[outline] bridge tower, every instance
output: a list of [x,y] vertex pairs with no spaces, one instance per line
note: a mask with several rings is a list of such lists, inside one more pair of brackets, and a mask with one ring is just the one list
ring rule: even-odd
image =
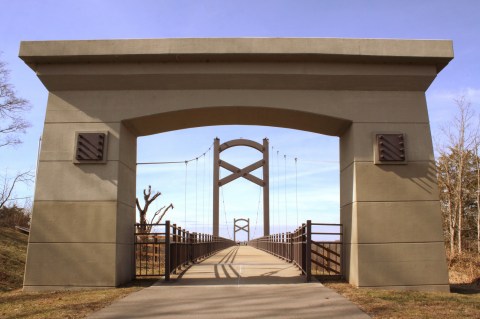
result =
[[[234,218],[234,232],[233,230],[234,238],[234,242],[236,242],[236,233],[240,231],[244,231],[247,232],[247,241],[250,241],[250,219],[239,218],[239,219]],[[247,223],[243,226],[238,225],[239,222],[243,222],[242,221]]]
[[[228,141],[220,145],[220,140],[215,137],[214,144],[213,183],[213,236],[219,236],[219,193],[220,187],[238,178],[244,178],[262,187],[263,187],[263,202],[264,236],[269,235],[269,143],[267,138],[263,139],[263,145],[251,140],[243,139],[237,139]],[[246,167],[241,169],[227,162],[220,159],[220,153],[230,147],[245,146],[253,148],[257,150],[263,154],[263,159],[256,162]],[[263,166],[263,180],[249,173]],[[220,179],[220,166],[233,173],[221,179]]]

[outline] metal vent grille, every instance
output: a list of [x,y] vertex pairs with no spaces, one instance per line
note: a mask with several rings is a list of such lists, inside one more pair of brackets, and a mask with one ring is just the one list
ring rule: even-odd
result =
[[405,141],[404,134],[378,134],[376,135],[378,154],[378,160],[381,162],[403,162],[406,160],[405,149]]
[[77,133],[77,141],[75,159],[79,162],[101,162],[105,160],[105,155],[106,133]]

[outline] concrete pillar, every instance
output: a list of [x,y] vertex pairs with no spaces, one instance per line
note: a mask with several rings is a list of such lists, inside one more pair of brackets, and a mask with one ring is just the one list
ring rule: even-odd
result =
[[[428,121],[424,123],[353,123],[340,139],[341,157],[341,221],[344,225],[346,276],[349,282],[360,287],[383,287],[381,288],[449,291],[441,215],[439,204],[432,145]],[[407,164],[374,165],[374,133],[403,132],[406,138]]]
[[[114,287],[131,280],[134,275],[133,246],[133,225],[135,221],[136,137],[121,123],[99,123],[93,119],[89,122],[78,123],[65,117],[61,118],[56,115],[62,112],[61,100],[51,93],[47,108],[47,118],[43,134],[30,235],[24,286],[24,290],[48,290],[75,287]],[[75,137],[76,131],[91,132],[108,131],[107,163],[103,164],[73,164]]]

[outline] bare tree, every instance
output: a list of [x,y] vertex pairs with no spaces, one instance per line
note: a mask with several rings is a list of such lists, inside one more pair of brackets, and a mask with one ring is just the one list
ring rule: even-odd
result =
[[14,193],[14,190],[17,185],[21,183],[28,184],[33,181],[34,177],[31,171],[26,171],[28,172],[17,173],[15,177],[9,178],[7,174],[4,175],[0,182],[0,209],[7,205],[7,203],[11,202],[15,202],[18,198],[13,197]]
[[465,237],[464,231],[467,226],[472,226],[472,210],[475,205],[475,200],[474,195],[479,188],[474,183],[475,162],[479,157],[475,154],[476,140],[478,137],[478,127],[472,127],[473,112],[470,102],[463,96],[454,100],[458,113],[443,131],[447,138],[446,145],[438,149],[437,169],[441,203],[444,216],[444,222],[448,227],[448,240],[450,243],[451,254],[455,254],[455,244],[458,253],[462,253],[463,245],[463,241]]
[[10,71],[6,68],[6,63],[0,60],[0,147],[11,145],[15,145],[21,143],[19,136],[20,133],[25,133],[26,129],[30,127],[30,123],[24,119],[24,113],[31,108],[30,104],[27,100],[17,96],[14,86],[9,83],[9,75]]
[[149,222],[147,222],[147,212],[149,207],[151,203],[157,199],[161,194],[160,192],[156,192],[152,195],[151,185],[149,185],[147,190],[145,188],[143,192],[144,196],[144,204],[143,209],[140,205],[138,198],[136,198],[136,206],[138,210],[140,219],[139,228],[140,232],[150,233],[153,225],[158,225],[161,221],[169,209],[175,208],[171,202],[168,206],[163,206],[155,212]]
[[437,160],[438,181],[440,192],[440,198],[442,207],[442,211],[444,215],[444,228],[448,236],[450,247],[450,251],[453,253],[455,249],[455,237],[457,226],[457,218],[455,206],[454,193],[455,182],[452,177],[453,174],[452,169],[452,162],[449,155],[440,150],[440,156]]
[[467,150],[472,146],[473,140],[471,135],[469,135],[468,131],[473,114],[472,114],[470,102],[463,96],[454,100],[460,114],[454,117],[453,124],[455,131],[455,133],[450,132],[450,139],[451,147],[457,149],[457,154],[456,158],[457,164],[457,170],[455,195],[457,202],[457,221],[458,225],[457,234],[457,249],[458,253],[462,253],[462,226],[464,211],[465,186],[463,182],[465,174],[466,156]]
[[[10,72],[7,68],[5,62],[0,61],[0,148],[8,146],[13,146],[21,143],[20,134],[25,133],[26,129],[30,127],[30,123],[24,119],[24,113],[28,111],[31,107],[29,102],[25,99],[18,97],[13,85],[9,83],[9,76]],[[17,173],[14,177],[10,177],[6,174],[0,178],[0,209],[5,207],[11,204],[16,205],[16,198],[13,197],[15,187],[22,183],[30,183],[33,179],[33,173],[29,171]]]

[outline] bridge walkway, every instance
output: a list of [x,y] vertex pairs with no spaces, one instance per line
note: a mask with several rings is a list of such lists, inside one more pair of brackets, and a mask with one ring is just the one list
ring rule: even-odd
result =
[[179,286],[198,285],[233,285],[270,284],[299,284],[305,282],[305,277],[302,277],[299,269],[292,264],[285,261],[263,251],[247,246],[234,246],[219,253],[191,267],[175,284]]
[[91,315],[89,319],[122,318],[197,318],[201,319],[262,318],[370,318],[351,302],[318,282],[305,283],[305,278],[295,266],[260,250],[246,246],[234,246],[218,253],[193,266],[171,283],[160,281],[150,287],[134,293]]

